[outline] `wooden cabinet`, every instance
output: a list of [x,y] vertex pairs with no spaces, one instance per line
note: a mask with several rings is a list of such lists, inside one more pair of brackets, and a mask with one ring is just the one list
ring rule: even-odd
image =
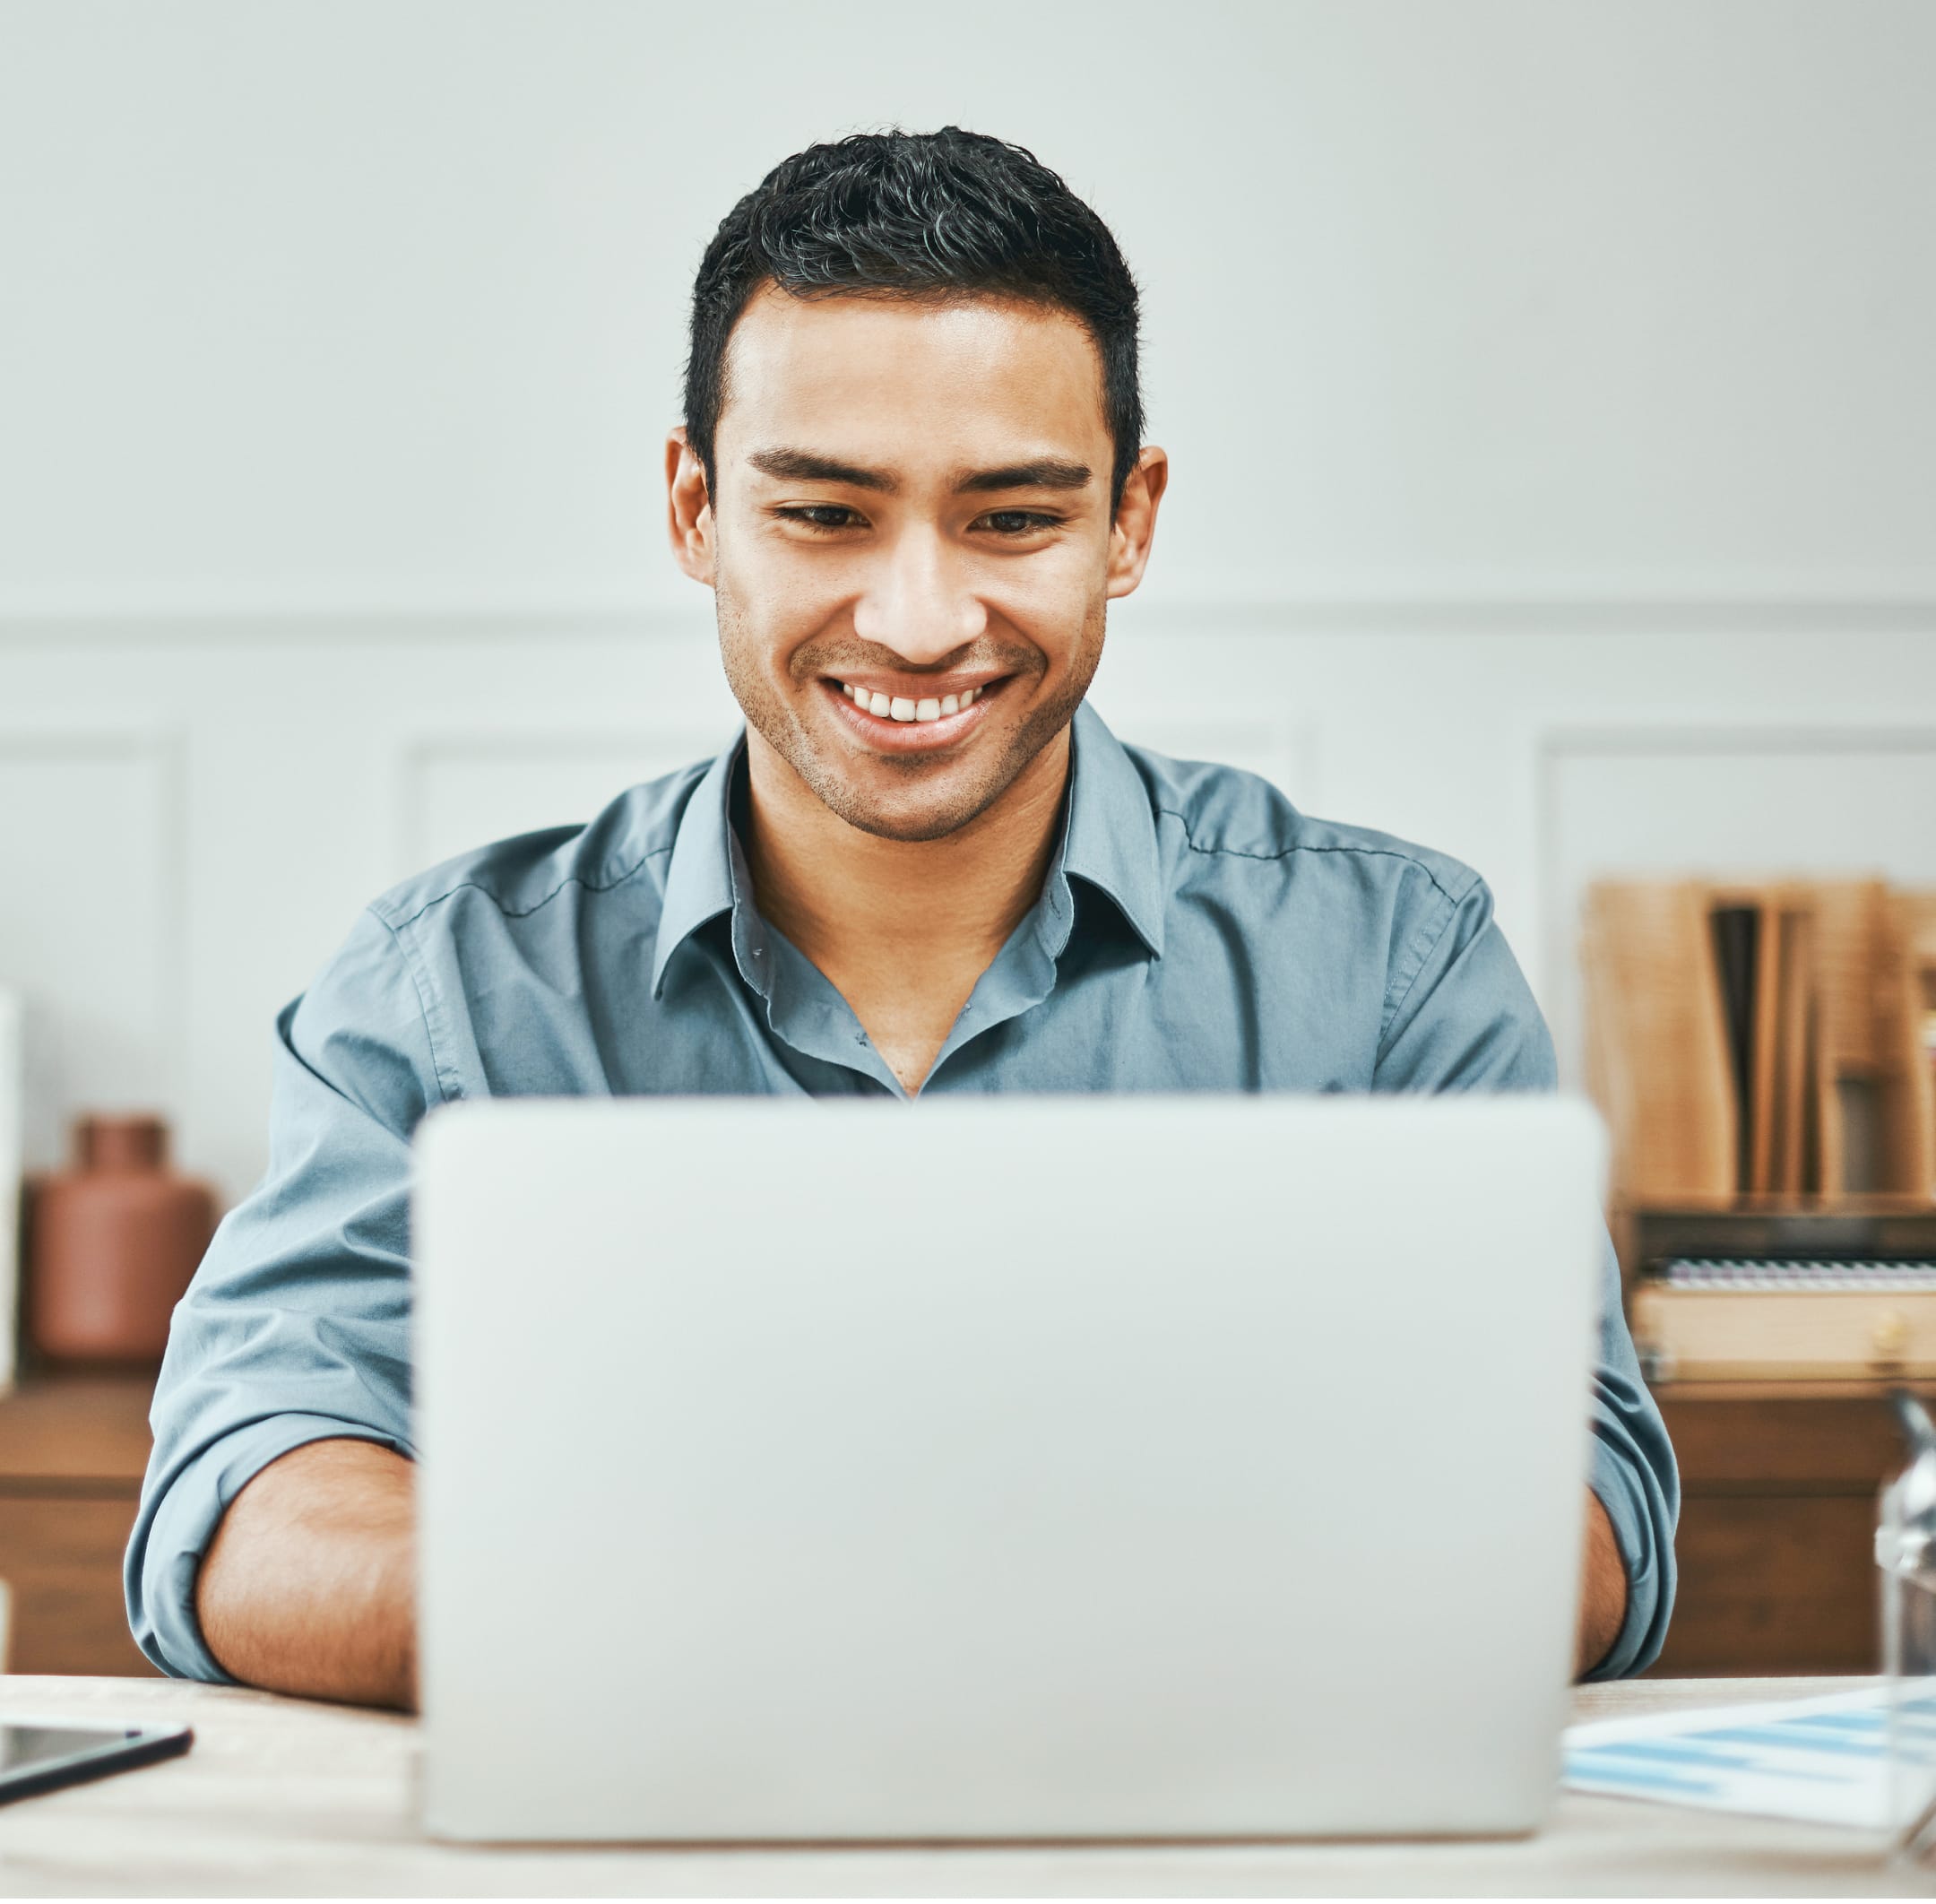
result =
[[21,1674],[151,1675],[152,1672],[127,1630],[120,1565],[133,1523],[150,1445],[147,1415],[154,1377],[140,1374],[28,1378],[15,1392],[0,1398],[0,1575],[11,1590],[11,1622],[5,1670]]
[[1673,1619],[1655,1674],[1660,1676],[1870,1673],[1880,1669],[1879,1577],[1871,1556],[1880,1488],[1906,1460],[1905,1446],[1881,1384],[1823,1382],[1809,1384],[1661,1384],[1654,1390],[1675,1447],[1684,1493],[1676,1549],[1681,1583]]

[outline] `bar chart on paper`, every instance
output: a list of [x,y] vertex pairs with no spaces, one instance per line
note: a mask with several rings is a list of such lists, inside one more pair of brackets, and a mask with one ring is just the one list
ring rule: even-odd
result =
[[1877,1830],[1897,1828],[1925,1806],[1936,1787],[1936,1683],[1922,1682],[1891,1705],[1887,1688],[1799,1701],[1720,1708],[1575,1726],[1564,1735],[1564,1783],[1573,1790]]

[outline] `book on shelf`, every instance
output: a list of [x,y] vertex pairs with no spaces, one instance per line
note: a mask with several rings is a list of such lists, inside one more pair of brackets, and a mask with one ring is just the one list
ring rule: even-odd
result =
[[1936,994],[1936,930],[1919,895],[1897,894],[1878,879],[1750,884],[1601,881],[1587,893],[1581,951],[1586,998],[1588,1084],[1613,1130],[1616,1197],[1633,1205],[1725,1203],[1748,1196],[1825,1203],[1880,1193],[1930,1198],[1936,1190],[1936,1118],[1925,1027]]

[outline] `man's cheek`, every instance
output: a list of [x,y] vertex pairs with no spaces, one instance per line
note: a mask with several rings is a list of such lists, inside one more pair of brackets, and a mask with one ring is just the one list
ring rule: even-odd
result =
[[1084,631],[1092,610],[1088,593],[1078,585],[1049,593],[1036,591],[1026,597],[989,601],[991,620],[997,619],[1041,651],[1047,659],[1050,672],[1058,672],[1074,662],[1082,646]]

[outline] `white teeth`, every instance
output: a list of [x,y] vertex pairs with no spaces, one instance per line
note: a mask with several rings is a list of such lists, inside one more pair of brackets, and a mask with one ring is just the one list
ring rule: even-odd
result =
[[967,710],[978,697],[981,689],[973,688],[939,697],[892,697],[843,682],[842,692],[863,711],[903,723],[929,723]]

